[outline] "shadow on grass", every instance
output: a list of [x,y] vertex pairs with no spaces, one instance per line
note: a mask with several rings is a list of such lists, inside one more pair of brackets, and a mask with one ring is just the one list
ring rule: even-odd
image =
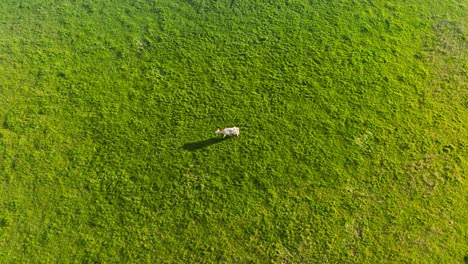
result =
[[202,149],[214,144],[216,144],[229,139],[229,137],[225,137],[227,138],[211,138],[209,139],[196,142],[192,142],[184,144],[182,147],[184,149],[190,151],[194,151]]

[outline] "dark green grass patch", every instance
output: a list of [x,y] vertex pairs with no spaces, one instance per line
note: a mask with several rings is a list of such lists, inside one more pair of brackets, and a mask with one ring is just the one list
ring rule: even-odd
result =
[[[0,257],[7,262],[125,262],[331,263],[420,262],[451,263],[465,262],[468,255],[467,236],[467,158],[468,114],[466,5],[449,1],[434,4],[416,0],[396,3],[353,1],[101,1],[28,1],[1,1],[0,6],[0,189]],[[213,133],[217,127],[239,126],[241,136],[222,139]]]

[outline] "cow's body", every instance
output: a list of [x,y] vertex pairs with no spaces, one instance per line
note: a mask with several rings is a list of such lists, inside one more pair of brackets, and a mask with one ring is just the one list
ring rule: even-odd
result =
[[231,127],[233,128],[229,128],[219,129],[219,128],[214,132],[217,134],[221,134],[223,135],[223,139],[226,135],[232,135],[239,136],[240,132],[238,127]]

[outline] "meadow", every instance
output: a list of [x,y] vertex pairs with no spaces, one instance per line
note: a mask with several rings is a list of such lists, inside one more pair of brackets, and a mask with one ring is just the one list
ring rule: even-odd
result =
[[[468,263],[468,2],[452,0],[431,1],[415,0],[382,1],[348,0],[217,0],[61,0],[4,0],[0,2],[0,254],[1,263]],[[222,139],[213,133],[217,127],[239,126],[241,136]]]

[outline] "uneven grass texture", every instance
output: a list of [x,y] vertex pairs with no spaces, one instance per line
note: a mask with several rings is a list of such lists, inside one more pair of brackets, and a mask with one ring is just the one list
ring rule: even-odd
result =
[[[451,0],[432,1],[296,0],[176,0],[81,0],[1,0],[0,5],[0,261],[6,263],[468,263],[468,53],[467,2]],[[240,126],[241,136],[221,140],[213,133],[217,127]]]

